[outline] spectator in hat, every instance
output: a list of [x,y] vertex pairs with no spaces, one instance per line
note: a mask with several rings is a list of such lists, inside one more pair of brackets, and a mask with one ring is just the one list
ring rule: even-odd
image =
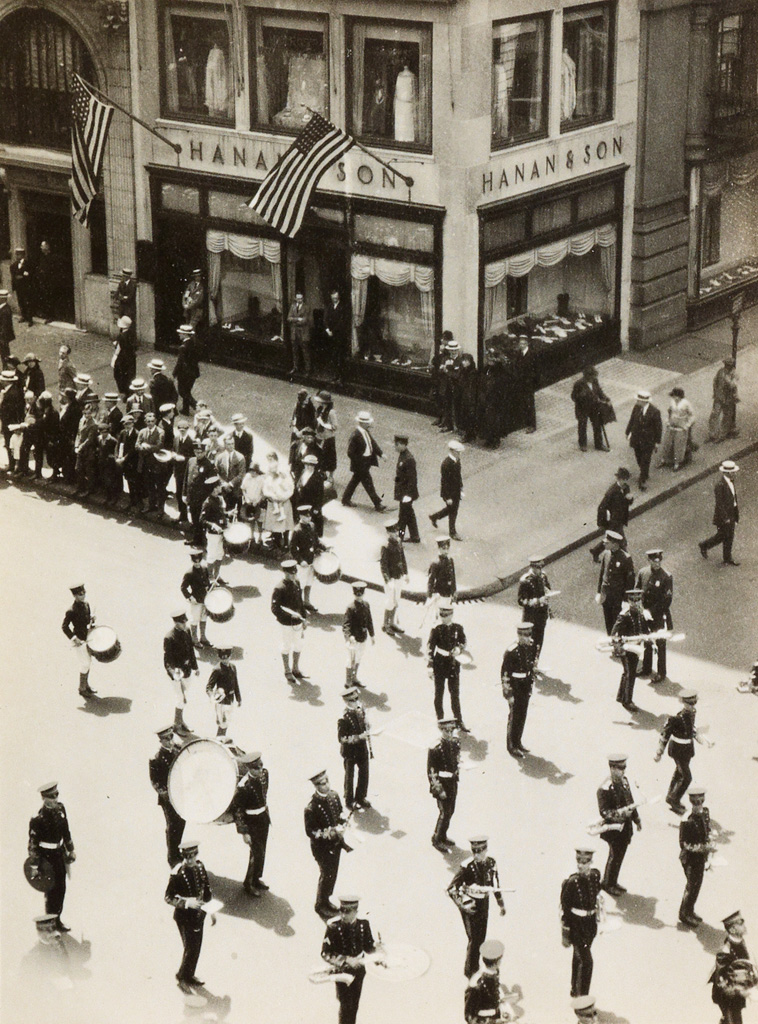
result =
[[182,307],[185,324],[192,327],[196,330],[204,315],[205,289],[202,279],[202,273],[201,269],[194,269],[191,274],[184,289],[182,297]]
[[66,483],[75,483],[75,443],[82,414],[82,410],[76,400],[76,392],[73,387],[66,389],[61,398],[60,411],[60,451],[59,464],[60,474]]
[[177,419],[174,423],[174,430],[171,448],[174,458],[171,465],[174,479],[174,489],[179,515],[179,524],[187,523],[187,507],[184,494],[186,476],[189,463],[195,452],[193,440],[189,433],[189,425],[186,419]]
[[121,431],[119,433],[115,459],[117,465],[127,483],[129,498],[127,509],[132,509],[139,506],[144,497],[142,482],[139,466],[139,453],[137,446],[139,434],[134,423],[134,418],[131,413],[127,412],[122,419]]
[[78,374],[77,367],[71,362],[71,347],[66,344],[59,345],[57,370],[58,374],[58,383],[59,395],[62,397],[67,388],[75,388],[75,379]]
[[33,269],[26,255],[26,250],[22,247],[16,247],[14,253],[15,257],[10,266],[12,288],[16,295],[20,316],[20,320],[28,325],[33,326],[32,294],[33,290]]
[[0,373],[0,424],[8,461],[8,471],[13,472],[16,466],[16,456],[11,444],[12,433],[9,427],[23,421],[25,413],[25,403],[23,387],[15,372],[7,368]]
[[333,483],[333,475],[337,467],[337,458],[336,435],[338,423],[331,392],[321,390],[312,399],[316,413],[316,440],[320,448],[319,464],[327,479]]
[[640,710],[633,701],[634,689],[639,661],[639,654],[635,648],[641,647],[641,642],[627,639],[639,637],[650,632],[650,621],[644,612],[642,605],[643,591],[634,587],[626,592],[628,607],[620,611],[611,632],[614,654],[623,664],[622,674],[616,700],[628,711],[633,713]]
[[442,461],[440,468],[440,495],[445,504],[441,510],[428,516],[435,529],[441,519],[447,518],[449,526],[449,536],[455,540],[462,540],[456,530],[458,512],[463,495],[463,483],[460,453],[464,450],[463,445],[455,440],[448,442],[448,453]]
[[179,341],[179,350],[173,372],[178,397],[181,401],[180,412],[184,415],[189,415],[198,405],[192,393],[194,384],[200,375],[196,333],[194,328],[189,323],[179,327],[177,333]]
[[311,374],[311,345],[309,323],[309,314],[304,302],[303,292],[298,291],[293,302],[290,307],[287,319],[289,326],[289,341],[291,356],[291,375],[297,372],[302,368],[307,376]]
[[266,469],[262,485],[263,495],[267,503],[264,517],[263,528],[271,534],[274,547],[280,550],[286,550],[290,531],[294,528],[294,519],[291,500],[294,493],[294,481],[288,468],[281,464],[277,454],[272,451],[266,455]]
[[129,396],[126,401],[126,410],[132,414],[137,429],[141,430],[145,424],[145,415],[149,412],[154,413],[155,409],[152,398],[148,393],[147,386],[143,378],[135,378],[129,385]]
[[441,433],[454,431],[457,427],[455,418],[458,393],[457,386],[460,361],[460,346],[453,336],[451,332],[447,331],[442,333],[444,343],[439,359],[438,382],[437,396],[439,403],[439,425]]
[[361,484],[371,500],[376,511],[386,511],[386,507],[377,493],[371,475],[371,468],[378,466],[379,459],[384,459],[383,452],[370,431],[373,419],[368,411],[360,411],[356,418],[356,427],[350,438],[347,449],[347,454],[352,475],[342,496],[342,505],[352,506],[352,497],[358,485]]
[[652,456],[662,439],[662,421],[660,412],[656,406],[652,404],[650,393],[641,389],[637,394],[637,399],[630,416],[625,433],[634,452],[639,469],[639,490],[646,490]]
[[374,626],[370,607],[365,597],[366,583],[362,581],[356,581],[352,584],[353,600],[344,613],[342,627],[347,649],[346,687],[365,687],[358,679],[358,670],[368,643],[375,644]]
[[148,512],[153,511],[162,514],[164,510],[162,501],[164,497],[161,487],[162,479],[162,467],[156,459],[156,453],[162,449],[164,445],[163,433],[156,421],[155,412],[147,411],[144,416],[144,426],[139,430],[136,446],[138,453],[138,467],[141,477],[141,484],[147,503],[144,510]]
[[20,432],[20,447],[16,472],[24,477],[30,473],[29,460],[33,449],[38,445],[40,412],[34,392],[27,389],[24,393],[25,408],[24,406],[23,426]]
[[97,478],[99,490],[103,493],[106,505],[115,504],[119,499],[123,491],[123,476],[120,467],[115,460],[119,442],[110,425],[106,419],[98,424]]
[[98,441],[98,430],[94,415],[95,405],[88,401],[84,406],[81,419],[79,423],[74,448],[74,453],[76,461],[76,480],[77,486],[75,494],[81,497],[87,497],[95,487],[96,481]]
[[[213,898],[206,869],[198,857],[198,845],[196,841],[183,840],[179,847],[182,858],[181,864],[171,872],[165,895],[165,902],[174,907],[174,917],[183,943],[183,957],[176,977],[180,989],[187,994],[203,984],[195,973],[202,945],[206,912],[202,907]],[[211,925],[215,924],[215,916],[211,915]]]
[[127,316],[132,323],[136,323],[136,311],[137,283],[134,277],[134,271],[129,268],[123,268],[119,282],[116,289],[115,298],[116,309],[119,317]]
[[45,390],[45,381],[44,374],[40,365],[39,359],[35,353],[31,352],[24,357],[23,363],[25,367],[24,378],[24,389],[33,392],[36,398],[41,392]]
[[118,404],[120,395],[116,392],[106,392],[103,397],[105,405],[103,411],[103,416],[108,422],[113,434],[117,436],[121,429],[123,418],[123,414]]
[[575,848],[577,871],[562,882],[560,898],[561,908],[562,943],[564,947],[573,946],[573,953],[570,995],[574,998],[588,995],[591,983],[593,970],[592,944],[597,934],[598,919],[601,909],[600,897],[601,879],[599,870],[593,866],[594,848],[583,842]]
[[248,471],[252,462],[254,447],[254,438],[253,433],[247,426],[247,417],[241,413],[237,412],[231,416],[232,429],[229,435],[233,438],[234,448],[243,458],[245,465],[245,471]]
[[168,781],[170,770],[179,752],[175,741],[174,724],[160,728],[157,732],[160,743],[158,751],[149,761],[149,775],[151,783],[157,795],[158,803],[164,814],[168,863],[172,869],[182,861],[179,849],[186,823],[174,808],[169,797],[168,788]]
[[241,487],[246,468],[244,456],[236,450],[233,433],[227,433],[223,439],[224,449],[216,456],[215,463],[216,471],[221,481],[222,496],[228,511],[238,510],[241,502]]
[[305,457],[312,454],[320,465],[322,450],[316,439],[316,430],[309,426],[304,426],[300,432],[300,436],[292,441],[290,448],[288,461],[293,478],[297,479],[303,470]]
[[48,240],[42,240],[39,251],[34,267],[33,278],[37,300],[37,307],[39,314],[47,325],[51,323],[54,317],[55,302],[60,282],[60,274],[56,257],[52,253]]
[[738,378],[735,361],[731,358],[725,358],[722,366],[717,372],[713,381],[713,402],[708,427],[710,441],[719,442],[726,437],[738,437],[736,426],[736,406],[739,401],[738,390]]
[[459,359],[457,378],[454,390],[456,429],[460,432],[462,441],[467,444],[471,442],[476,438],[477,424],[478,392],[479,379],[475,362],[471,354],[465,353]]
[[[610,531],[621,535],[625,547],[625,528],[628,524],[630,507],[634,500],[630,493],[630,471],[624,467],[619,467],[616,472],[614,482],[605,493],[598,506],[596,521],[599,528],[604,531]],[[604,547],[604,536],[590,550],[593,560],[599,562],[601,553]]]
[[164,404],[175,404],[178,397],[176,388],[171,378],[167,375],[165,364],[161,359],[153,358],[148,364],[151,376],[149,388],[155,410],[159,410]]
[[399,625],[397,618],[403,582],[409,583],[408,569],[398,525],[394,520],[385,526],[387,533],[387,540],[380,553],[380,568],[383,580],[386,600],[382,631],[391,636],[402,636],[405,632]]
[[43,390],[38,400],[38,421],[37,442],[34,453],[35,465],[35,477],[41,479],[45,456],[52,471],[51,478],[56,478],[60,471],[60,416],[54,405],[51,393]]
[[130,394],[130,384],[136,377],[136,340],[133,322],[129,316],[119,316],[117,323],[118,333],[113,342],[114,351],[110,361],[117,390],[127,399]]
[[600,385],[596,366],[588,365],[582,371],[582,376],[574,383],[571,394],[577,420],[578,442],[581,451],[587,451],[587,423],[592,425],[594,447],[597,451],[610,451],[605,435],[601,407],[602,402],[610,402]]
[[493,345],[487,349],[484,365],[479,372],[478,403],[478,431],[486,448],[497,448],[502,437],[517,427],[512,422],[512,411],[514,406],[513,379],[510,364]]
[[228,730],[232,708],[241,706],[241,697],[238,680],[237,669],[230,661],[233,651],[232,647],[217,647],[219,662],[210,675],[206,688],[206,692],[213,702],[217,726],[217,738],[225,738]]
[[253,751],[237,758],[245,773],[236,787],[232,810],[237,830],[249,848],[249,861],[243,885],[244,891],[250,896],[261,897],[269,888],[262,878],[265,863],[268,834],[271,821],[267,803],[267,796],[269,785],[269,772],[263,765],[261,752]]
[[714,486],[714,495],[715,507],[712,521],[716,527],[716,534],[698,544],[702,558],[707,559],[709,550],[720,543],[722,547],[723,564],[734,566],[741,564],[732,558],[732,550],[736,525],[739,521],[739,509],[736,492],[735,477],[740,467],[731,460],[725,460],[719,467],[721,475]]
[[674,471],[678,471],[690,460],[691,442],[691,433],[695,420],[694,411],[690,403],[686,398],[684,390],[680,387],[675,387],[670,391],[669,396],[671,400],[668,407],[667,420],[658,462],[659,467],[672,465]]
[[335,376],[338,383],[344,383],[345,367],[350,355],[350,332],[351,328],[349,312],[343,302],[337,289],[332,289],[329,302],[324,309],[324,328],[326,335],[330,339]]
[[511,359],[511,371],[513,375],[513,392],[518,411],[518,425],[525,427],[526,433],[534,433],[536,429],[536,416],[535,393],[539,383],[539,374],[536,356],[530,346],[528,337],[523,336],[518,339],[517,348]]
[[375,952],[376,946],[368,920],[357,918],[359,897],[347,896],[340,899],[339,918],[328,922],[321,952],[322,958],[340,973],[352,976],[351,982],[337,981],[335,988],[340,1007],[339,1024],[355,1024],[366,970],[363,954]]
[[302,472],[296,480],[292,500],[293,513],[296,522],[299,518],[298,511],[302,506],[310,508],[313,523],[318,537],[323,536],[324,526],[323,507],[325,500],[325,484],[324,475],[319,465],[316,454],[307,454],[303,460]]
[[396,434],[394,438],[395,448],[398,454],[394,486],[394,499],[399,502],[398,525],[398,531],[401,539],[405,540],[405,531],[408,530],[408,542],[413,543],[420,543],[419,531],[413,504],[419,497],[416,462],[408,447],[409,439],[407,435]]
[[265,505],[265,499],[263,495],[263,487],[264,475],[259,463],[253,462],[243,478],[241,491],[242,497],[242,518],[250,523],[253,533],[253,543],[260,543],[261,539],[262,522]]
[[716,847],[712,837],[711,821],[709,811],[705,804],[706,789],[700,786],[692,786],[689,793],[691,812],[688,818],[680,823],[679,830],[680,860],[686,879],[686,884],[679,910],[679,921],[687,926],[696,928],[702,923],[702,919],[695,911],[695,905],[700,892],[709,855],[713,853]]
[[310,427],[316,430],[316,411],[312,400],[306,388],[300,388],[297,394],[296,403],[290,423],[291,437],[291,443],[301,438],[303,428]]
[[13,325],[13,318],[11,308],[9,304],[9,296],[8,291],[4,289],[0,289],[0,367],[5,368],[8,359],[11,354],[10,344],[15,340],[15,333]]

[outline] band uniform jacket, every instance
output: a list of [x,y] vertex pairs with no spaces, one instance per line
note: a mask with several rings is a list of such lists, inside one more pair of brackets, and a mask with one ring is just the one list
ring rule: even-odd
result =
[[343,824],[345,819],[341,799],[336,792],[329,790],[325,795],[315,793],[304,809],[304,820],[305,830],[310,840],[311,848],[314,856],[317,860],[321,850],[343,846],[343,838],[341,834],[331,837],[323,834],[326,830]]
[[741,994],[729,995],[724,989],[723,984],[724,976],[728,975],[730,966],[737,960],[751,960],[750,955],[744,940],[735,940],[727,936],[726,940],[716,955],[716,960],[714,969],[708,980],[713,986],[712,993],[713,1002],[721,1005],[722,1000],[742,1008],[746,1005],[745,997]]
[[505,696],[512,694],[519,696],[527,696],[532,692],[535,657],[535,643],[530,639],[527,643],[513,642],[505,651],[501,668],[501,679]]
[[168,789],[168,781],[170,769],[176,758],[178,752],[161,746],[157,752],[149,761],[149,775],[151,784],[156,792],[159,805],[169,802]]
[[356,600],[347,607],[343,620],[343,634],[346,640],[354,639],[358,642],[365,642],[369,636],[374,638],[374,626],[370,607],[367,602]]
[[398,457],[395,475],[394,488],[394,500],[401,501],[408,496],[413,502],[419,498],[416,461],[414,457],[407,449],[400,452]]
[[226,526],[228,522],[228,518],[225,505],[223,499],[218,495],[211,493],[206,498],[202,505],[200,513],[200,521],[203,528],[215,533],[220,533]]
[[696,734],[695,717],[692,713],[682,710],[676,714],[668,717],[661,733],[661,750],[664,743],[668,745],[667,753],[675,760],[690,759],[695,755],[695,738]]
[[435,790],[437,785],[441,786],[447,797],[457,785],[459,777],[460,741],[456,738],[445,738],[429,749],[427,759],[427,775],[432,795],[436,796]]
[[252,462],[254,447],[254,436],[252,432],[249,428],[244,427],[239,431],[235,430],[233,434],[235,450],[241,455],[245,461],[245,469],[249,469]]
[[593,867],[587,875],[577,872],[573,873],[562,883],[560,898],[562,931],[564,935],[572,941],[589,944],[594,940],[597,930],[598,900],[601,883],[600,871]]
[[175,918],[178,912],[195,919],[204,920],[205,911],[186,907],[185,902],[187,898],[195,898],[204,903],[209,902],[212,897],[208,876],[205,868],[202,862],[198,861],[193,865],[183,862],[175,867],[170,876],[165,895],[165,901],[175,908]]
[[667,627],[671,629],[672,623],[670,609],[673,598],[673,592],[674,588],[672,575],[663,568],[652,569],[648,566],[641,569],[637,575],[636,589],[642,589],[642,606],[651,613],[654,620],[664,620]]
[[[303,622],[306,612],[300,584],[296,579],[285,578],[274,588],[271,601],[271,609],[277,621],[282,625],[291,626],[299,625]],[[299,613],[298,615],[291,615],[290,610]]]
[[734,493],[723,475],[714,486],[715,505],[713,519],[713,523],[718,527],[739,522],[739,512],[735,489]]
[[242,780],[237,784],[232,811],[238,834],[251,834],[259,824],[270,824],[271,820],[267,802],[267,797],[269,785],[269,769],[261,768],[257,776],[246,774]]
[[544,573],[538,576],[528,571],[520,577],[517,595],[518,604],[523,610],[523,621],[533,623],[550,617],[550,609],[547,604],[534,606],[528,604],[529,601],[544,597],[550,586],[549,580]]
[[408,573],[407,562],[402,544],[388,541],[382,548],[380,554],[380,568],[384,581],[395,580],[404,578]]
[[[350,465],[351,472],[355,473],[360,471],[364,465],[370,468],[378,465],[379,458],[383,455],[383,451],[367,428],[360,429],[356,428],[351,435],[348,443],[347,454]],[[368,438],[368,452],[367,449],[366,438]]]
[[427,590],[428,598],[437,593],[444,597],[455,598],[457,592],[455,568],[453,559],[446,555],[441,555],[438,559],[431,563],[428,571]]
[[627,526],[629,521],[629,512],[632,499],[628,490],[624,489],[618,482],[614,482],[605,493],[598,506],[596,523],[598,527],[604,530],[610,530],[623,533],[623,528]]
[[598,591],[603,599],[607,594],[611,594],[624,596],[627,590],[633,587],[635,579],[633,561],[630,555],[622,549],[614,551],[606,549],[601,556],[601,563],[598,586]]
[[318,539],[314,525],[301,520],[290,534],[290,554],[299,564],[312,565],[317,551],[323,549]]
[[459,501],[461,497],[463,484],[461,464],[459,460],[449,455],[443,459],[440,469],[440,492],[441,498],[445,501]]
[[76,638],[82,641],[86,641],[88,633],[94,621],[90,606],[88,602],[75,601],[65,614],[62,624],[62,631],[69,640]]
[[482,969],[473,975],[469,981],[464,998],[464,1013],[466,1024],[482,1024],[499,1021],[503,1019],[500,1013],[501,992],[499,975],[490,973]]
[[427,646],[428,664],[435,672],[440,671],[447,675],[460,673],[460,666],[452,652],[455,647],[463,648],[466,644],[466,637],[464,629],[460,624],[452,622],[440,622],[431,629],[429,636]]
[[236,700],[237,704],[241,704],[241,696],[238,683],[238,678],[236,666],[220,664],[214,668],[209,677],[206,687],[206,692],[221,704],[230,705]]
[[368,742],[366,738],[357,739],[358,736],[368,730],[364,708],[347,708],[342,716],[338,721],[337,731],[341,754],[344,759],[351,760],[358,760],[364,755],[368,755]]
[[631,413],[625,432],[632,448],[652,448],[661,443],[662,435],[662,420],[660,410],[652,404],[648,404],[643,412],[643,407],[635,405]]
[[620,640],[625,637],[630,637],[649,633],[649,622],[642,612],[631,606],[620,612],[614,625],[612,630],[611,637]]
[[180,669],[185,679],[189,677],[190,673],[198,668],[196,656],[190,632],[184,628],[174,627],[164,636],[164,666],[169,677],[173,679],[173,670]]
[[[700,862],[704,863],[710,852],[708,848],[711,833],[709,809],[704,808],[701,814],[692,814],[680,823],[679,829],[680,861],[683,865]],[[686,848],[690,846],[703,846],[703,850],[693,850]]]
[[[609,835],[616,831],[627,840],[631,838],[633,831],[633,823],[639,822],[639,815],[636,807],[630,817],[621,817],[618,813],[619,809],[628,806],[634,802],[628,781],[625,776],[617,783],[610,777],[606,779],[597,791],[598,808],[601,816],[606,824],[622,824],[622,829],[609,831]],[[601,833],[601,837],[605,839],[605,833]]]
[[490,887],[496,890],[494,894],[499,906],[504,907],[503,897],[500,891],[500,880],[496,862],[494,858],[487,856],[484,860],[479,861],[472,857],[464,861],[447,889],[448,894],[460,909],[463,909],[463,903],[468,899],[473,897],[480,906],[484,903],[488,903],[489,893],[478,895],[469,893],[468,887],[473,885]]
[[71,836],[67,815],[64,806],[58,802],[55,807],[47,807],[43,805],[35,816],[30,819],[29,828],[28,855],[33,858],[45,858],[46,853],[50,851],[53,846],[62,851],[67,858],[74,852],[74,845]]
[[337,918],[328,922],[321,952],[322,958],[328,963],[343,972],[358,975],[365,974],[365,966],[361,965],[354,967],[345,963],[344,957],[356,957],[364,953],[373,953],[376,947],[369,923],[366,919],[357,918],[349,923]]

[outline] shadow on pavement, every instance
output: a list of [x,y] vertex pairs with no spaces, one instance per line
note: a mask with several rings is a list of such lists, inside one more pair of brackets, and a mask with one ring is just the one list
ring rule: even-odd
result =
[[262,596],[259,588],[254,585],[234,585],[227,588],[232,592],[235,602]]
[[185,997],[183,1020],[188,1020],[208,1021],[225,1019],[229,1014],[231,1007],[231,998],[227,996],[220,997],[212,994],[204,985],[197,988],[196,995]]
[[711,818],[711,837],[713,842],[720,845],[723,844],[729,844],[735,833],[721,826],[719,822]]
[[329,613],[313,612],[309,620],[309,624],[316,628],[329,632],[333,631],[341,627],[343,616],[341,613]]
[[486,759],[488,753],[489,743],[487,740],[477,738],[470,733],[461,735],[461,750],[467,754],[471,761],[482,761]]
[[639,894],[628,893],[616,899],[616,908],[627,924],[639,925],[656,930],[664,928],[666,924],[655,917],[657,897],[646,897]]
[[299,681],[299,684],[294,682],[288,684],[291,690],[290,699],[302,703],[306,702],[314,706],[323,706],[324,702],[321,699],[321,688],[316,684],[311,683],[307,677]]
[[452,874],[456,874],[460,867],[463,861],[470,857],[470,850],[465,850],[456,845],[443,854],[440,851],[440,854],[444,859],[446,867]]
[[99,717],[106,717],[112,714],[125,714],[130,712],[132,703],[130,698],[114,696],[110,697],[95,697],[85,702],[79,709],[84,712]]
[[564,785],[573,775],[560,769],[552,761],[530,753],[519,762],[519,767],[523,774],[536,779],[545,779],[553,785]]
[[581,698],[573,696],[571,692],[571,686],[559,678],[551,676],[543,672],[539,672],[535,677],[535,686],[540,694],[549,697],[556,697],[561,700],[574,704],[578,704],[583,702]]
[[[648,683],[651,690],[663,696],[670,697],[678,697],[682,689],[682,685],[667,678],[665,682],[654,684]],[[643,682],[647,682],[645,679]]]
[[377,835],[389,831],[391,826],[389,818],[381,813],[374,807],[358,813],[352,819],[355,827],[361,831]]
[[394,637],[396,644],[400,652],[406,657],[422,657],[423,653],[423,647],[422,638],[413,636],[406,634]]
[[597,1020],[598,1024],[631,1024],[627,1018],[620,1017],[610,1011],[597,1011]]
[[366,708],[377,710],[383,712],[387,712],[391,711],[391,706],[388,702],[388,695],[386,692],[376,693],[369,688],[361,689],[361,699]]
[[91,959],[91,941],[82,939],[81,943],[68,934],[61,934],[51,943],[37,942],[24,957],[20,966],[20,976],[28,986],[49,985],[53,990],[60,991],[72,988],[76,981],[82,981],[91,977],[91,971],[83,966]]
[[713,956],[715,956],[721,948],[724,942],[725,933],[723,928],[716,928],[704,922],[695,929],[695,936],[705,952]]
[[296,933],[289,923],[294,915],[294,911],[290,903],[284,898],[276,895],[270,891],[265,893],[259,898],[247,896],[240,881],[208,872],[214,897],[219,899],[225,904],[220,914],[251,920],[283,937],[291,937]]
[[613,724],[630,727],[635,730],[652,730],[656,732],[660,732],[669,716],[665,714],[657,715],[641,708],[639,712],[634,712],[630,719],[626,721],[614,720]]

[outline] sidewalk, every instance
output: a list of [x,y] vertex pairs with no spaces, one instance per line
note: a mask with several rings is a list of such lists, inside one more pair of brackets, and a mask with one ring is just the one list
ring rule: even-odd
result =
[[[665,421],[669,390],[676,384],[684,389],[696,412],[695,438],[701,446],[692,463],[676,474],[669,468],[652,470],[648,491],[643,496],[635,489],[634,516],[711,472],[724,458],[737,456],[758,446],[758,306],[743,314],[738,368],[741,403],[738,408],[739,438],[713,444],[705,441],[714,375],[723,358],[731,353],[731,328],[726,320],[646,353],[627,353],[598,365],[600,383],[615,405],[618,421],[607,428],[611,453],[578,450],[571,392],[574,377],[537,392],[537,433],[519,432],[506,437],[497,452],[469,445],[462,455],[465,495],[457,526],[465,541],[452,545],[460,588],[493,592],[514,581],[527,564],[529,555],[537,552],[550,561],[596,535],[596,506],[620,464],[629,467],[636,482],[637,467],[623,432],[638,389],[647,388]],[[350,475],[344,450],[358,410],[369,409],[375,421],[374,433],[386,456],[373,475],[379,492],[391,508],[395,461],[393,434],[407,433],[418,465],[420,500],[415,504],[423,543],[406,546],[411,591],[424,591],[427,566],[436,553],[436,534],[427,515],[439,508],[439,469],[450,435],[440,434],[425,416],[336,395],[335,407],[339,421],[337,486],[340,494]],[[207,401],[221,423],[228,423],[232,412],[244,411],[255,434],[257,461],[272,447],[285,456],[289,446],[289,423],[299,385],[203,363],[194,395]],[[356,507],[346,508],[336,501],[327,505],[325,540],[334,546],[345,574],[379,585],[378,555],[385,538],[384,524],[392,516],[376,514],[360,489]],[[11,350],[21,358],[32,349],[40,357],[49,387],[55,394],[57,346],[63,341],[71,345],[74,365],[92,375],[99,395],[112,388],[110,339],[37,322],[31,329],[15,323],[18,337]],[[154,353],[144,349],[138,356],[138,373],[149,379],[146,365]]]

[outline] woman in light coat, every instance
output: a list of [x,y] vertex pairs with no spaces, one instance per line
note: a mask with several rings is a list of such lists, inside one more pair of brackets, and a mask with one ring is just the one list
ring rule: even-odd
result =
[[676,387],[669,393],[671,400],[668,407],[668,417],[661,447],[658,466],[673,465],[673,470],[677,471],[689,460],[692,447],[691,430],[695,420],[694,410],[685,395],[683,388]]

